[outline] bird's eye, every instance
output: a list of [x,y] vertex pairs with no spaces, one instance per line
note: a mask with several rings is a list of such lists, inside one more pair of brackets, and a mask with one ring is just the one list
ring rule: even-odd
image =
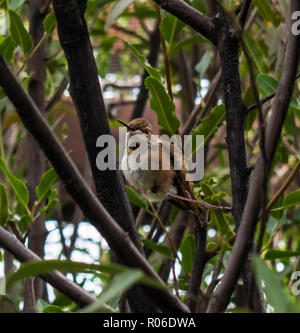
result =
[[142,131],[146,134],[149,134],[149,130],[147,129],[146,129]]

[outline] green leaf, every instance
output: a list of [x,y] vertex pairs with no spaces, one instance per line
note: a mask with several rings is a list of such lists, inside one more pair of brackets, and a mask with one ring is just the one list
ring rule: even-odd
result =
[[53,305],[49,305],[43,308],[43,313],[64,313],[66,312],[62,310],[59,306]]
[[8,219],[9,214],[8,209],[8,205],[7,194],[5,186],[2,184],[0,184],[0,226],[5,227]]
[[172,51],[174,42],[178,36],[180,32],[185,25],[185,23],[180,20],[176,17],[169,13],[167,13],[163,19],[160,27],[161,31],[162,34],[164,38],[169,44],[169,45],[168,51],[171,52]]
[[199,76],[203,76],[209,66],[210,63],[214,53],[207,51],[202,57],[199,63],[195,66],[195,70],[201,75]]
[[116,119],[110,118],[108,119],[109,123],[109,126],[112,128],[116,128],[123,127],[123,125],[119,123]]
[[[276,201],[273,205],[272,208],[273,210],[282,206],[283,204],[284,199],[284,195],[281,195]],[[276,212],[271,211],[270,214],[271,216],[277,220],[278,220],[283,216],[281,215],[285,212],[282,210],[280,210]]]
[[300,204],[300,189],[297,189],[297,190],[290,193],[286,196],[283,202],[283,206],[288,207],[288,208],[293,207],[299,204]]
[[117,20],[117,19],[126,9],[130,4],[134,2],[134,0],[121,0],[117,1],[114,7],[113,7],[108,15],[106,20],[105,27],[107,29],[111,26],[113,22]]
[[22,233],[23,233],[27,232],[28,228],[32,221],[32,220],[31,216],[27,215],[23,215],[25,216],[22,216],[20,220],[18,221],[17,222],[19,228],[21,232]]
[[42,299],[38,299],[36,303],[37,312],[39,313],[43,313],[43,309],[48,306],[49,306],[49,303]]
[[44,213],[49,213],[56,205],[59,201],[56,197],[57,194],[57,190],[55,189],[50,189],[49,193],[47,195],[48,200],[47,205],[44,206],[40,208],[35,218],[39,216]]
[[[211,218],[213,222],[217,227],[221,234],[221,235],[225,235],[231,231],[228,221],[225,219],[224,214],[223,212],[214,210],[211,210]],[[216,201],[212,201],[211,204],[219,205],[217,204],[220,204]]]
[[179,41],[174,46],[172,51],[174,52],[180,49],[180,48],[184,48],[186,51],[190,50],[190,48],[193,44],[205,42],[206,41],[205,38],[200,35],[195,35],[197,34],[190,36]]
[[125,292],[130,287],[141,279],[143,275],[142,271],[135,269],[130,269],[130,270],[120,273],[114,277],[109,285],[101,294],[96,301],[79,312],[90,313],[99,312],[103,312],[102,305],[116,298],[120,298],[121,294]]
[[273,211],[271,212],[276,212],[280,210],[284,210],[295,206],[299,204],[300,204],[300,189],[297,190],[290,193],[285,197],[283,201],[282,206],[271,210]]
[[0,52],[8,62],[12,62],[11,61],[13,58],[13,56],[16,45],[12,36],[8,36],[4,37],[0,36],[2,37],[0,40]]
[[4,92],[2,87],[0,87],[0,100],[4,98],[6,96],[5,92]]
[[10,31],[15,41],[21,48],[24,53],[24,54],[28,52],[32,49],[32,45],[33,45],[31,37],[25,28],[22,21],[20,17],[15,11],[9,9],[8,14],[9,12],[10,24]]
[[277,250],[269,249],[271,250],[267,250],[264,256],[264,260],[271,260],[283,258],[299,256],[300,255],[300,251],[289,251]]
[[1,157],[0,160],[0,168],[9,182],[19,200],[26,209],[28,210],[27,206],[29,201],[29,193],[26,187],[26,186],[22,180],[12,175],[9,170],[8,170],[4,161]]
[[208,251],[212,251],[213,250],[217,247],[217,243],[215,242],[208,242],[206,246],[206,248]]
[[[97,272],[107,273],[109,274],[116,275],[107,289],[101,294],[99,299],[101,299],[98,304],[93,303],[93,305],[97,305],[97,310],[100,305],[121,293],[128,288],[134,283],[138,281],[143,284],[160,289],[165,289],[164,285],[145,275],[142,271],[115,264],[100,265],[94,264],[88,264],[79,262],[75,262],[68,260],[64,261],[56,260],[49,260],[47,261],[41,260],[31,261],[21,264],[20,268],[15,272],[10,274],[7,279],[6,286],[8,288],[18,281],[23,280],[29,277],[48,273],[53,271],[70,272],[79,273],[77,272],[92,273],[97,274]],[[39,306],[40,312],[49,304],[44,303]],[[85,308],[86,312],[90,312],[91,308]],[[107,307],[101,310],[107,311]],[[112,283],[114,287],[111,287]],[[92,308],[96,311],[96,308]]]
[[41,178],[40,183],[36,188],[36,194],[39,201],[40,201],[46,197],[47,197],[50,192],[52,186],[58,181],[59,181],[59,178],[54,168],[51,168],[44,173]]
[[155,78],[159,81],[161,81],[161,75],[159,71],[155,68],[150,65],[147,60],[145,56],[140,53],[131,43],[129,43],[121,38],[120,38],[124,43],[126,47],[132,51],[143,66],[145,68],[149,75]]
[[[199,135],[203,135],[205,140],[201,142],[201,145],[204,145],[210,137],[214,135],[214,134],[217,130],[220,124],[224,121],[226,113],[224,104],[219,104],[212,109],[210,115],[207,117],[202,119],[200,125],[199,125],[193,130],[191,134],[194,136]],[[193,153],[194,153],[201,147],[193,147]]]
[[[256,104],[255,96],[254,95],[252,86],[249,86],[245,91],[243,98],[245,105],[248,107],[254,104]],[[252,110],[254,111],[248,112],[248,113],[245,120],[245,127],[246,131],[253,129],[253,124],[256,118],[257,114],[257,110]]]
[[172,206],[169,217],[170,223],[171,224],[173,223],[181,210],[177,207],[173,205]]
[[[18,270],[10,274],[7,279],[7,287],[9,287],[16,283],[16,282],[33,276],[45,274],[54,271],[67,272],[80,273],[78,272],[89,273],[95,273],[100,272],[108,274],[113,275],[129,270],[128,267],[115,264],[101,264],[101,265],[78,262],[67,260],[62,261],[60,260],[37,260],[33,261],[29,261],[22,263]],[[143,276],[141,279],[141,283],[154,287],[159,288],[163,288],[165,287],[155,280],[147,276]]]
[[[225,218],[225,214],[221,211],[211,210],[210,215],[211,213],[211,222],[218,230],[221,234],[222,235],[227,235],[227,237],[231,237],[229,236],[228,235],[232,232],[230,228],[229,221]],[[210,204],[218,206],[219,204],[220,206],[219,200],[224,196],[224,192],[220,192],[216,193],[210,183],[214,179],[208,179],[207,183],[205,182],[201,182],[200,188],[203,193],[204,193],[205,201]]]
[[192,272],[194,258],[195,240],[194,235],[190,234],[186,234],[182,241],[180,248],[180,251],[182,255],[182,260],[181,262],[183,270],[190,275]]
[[128,186],[126,186],[126,192],[128,197],[130,201],[131,202],[137,206],[144,209],[145,211],[147,208],[147,203],[140,197],[136,191]]
[[51,189],[49,194],[48,195],[48,200],[51,201],[55,199],[57,194],[57,190],[55,189]]
[[173,135],[177,133],[180,125],[180,123],[175,113],[175,105],[170,98],[161,82],[155,78],[150,76],[146,78],[145,83],[146,88],[151,92],[150,107],[156,112],[158,123],[161,126],[166,130],[169,135]]
[[16,10],[20,8],[23,4],[26,1],[24,0],[10,0],[8,1],[9,9]]
[[144,2],[139,1],[135,1],[134,4],[134,10],[126,10],[122,13],[122,17],[127,18],[131,17],[135,17],[139,19],[139,20],[144,19],[151,18],[156,20],[157,18],[157,13],[155,9],[153,7],[155,6],[148,6],[148,4],[147,3],[143,1]]
[[232,247],[231,246],[228,242],[224,241],[221,243],[220,251],[223,252],[228,250]]
[[143,244],[154,251],[159,253],[169,258],[169,259],[173,259],[173,255],[171,250],[167,247],[166,246],[154,243],[151,241],[147,239],[143,239],[142,242]]
[[52,303],[52,304],[60,307],[61,308],[70,308],[74,306],[75,304],[70,298],[63,294],[58,294],[55,299]]
[[53,199],[55,200],[49,200],[47,205],[40,208],[37,214],[36,214],[35,218],[45,213],[47,213],[51,212],[52,209],[56,206],[59,201],[58,199]]
[[43,21],[43,23],[44,29],[47,34],[50,34],[56,26],[57,22],[56,23],[56,18],[54,12],[55,11],[51,11],[45,18]]
[[258,71],[263,73],[265,72],[269,72],[269,65],[264,61],[265,57],[264,54],[256,40],[252,38],[251,33],[248,31],[244,30],[243,36],[247,47],[255,65],[257,66]]
[[254,268],[257,282],[258,282],[260,286],[261,281],[264,281],[264,287],[263,289],[265,293],[267,302],[274,308],[276,312],[283,312],[283,313],[292,311],[293,305],[288,295],[284,291],[283,287],[280,282],[277,275],[267,267],[266,263],[262,260],[256,255],[253,255],[252,258],[254,264]]
[[259,87],[265,94],[266,95],[272,94],[272,93],[276,92],[278,85],[278,81],[269,75],[264,73],[257,75],[257,83]]
[[[264,94],[264,96],[266,96],[270,94],[275,93],[278,87],[279,83],[278,81],[268,74],[262,73],[257,76],[257,83],[260,89]],[[292,96],[289,107],[297,114],[300,110],[297,100],[294,96]]]
[[279,25],[282,20],[282,19],[278,14],[278,12],[274,10],[272,5],[271,5],[269,0],[254,0],[254,3],[255,5],[258,9],[260,14],[265,21],[270,22],[276,27]]

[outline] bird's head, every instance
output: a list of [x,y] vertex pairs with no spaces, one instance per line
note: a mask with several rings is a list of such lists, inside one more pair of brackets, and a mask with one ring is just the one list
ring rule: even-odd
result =
[[141,134],[143,134],[147,136],[152,134],[153,133],[152,128],[148,121],[143,118],[137,118],[132,120],[127,124],[121,120],[117,120],[126,127],[130,133],[130,135]]

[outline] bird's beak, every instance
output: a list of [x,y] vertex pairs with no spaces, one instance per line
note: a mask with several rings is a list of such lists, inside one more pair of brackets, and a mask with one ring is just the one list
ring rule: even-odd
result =
[[122,121],[118,119],[117,120],[117,121],[126,127],[130,130],[133,131],[133,128],[129,126],[129,125]]

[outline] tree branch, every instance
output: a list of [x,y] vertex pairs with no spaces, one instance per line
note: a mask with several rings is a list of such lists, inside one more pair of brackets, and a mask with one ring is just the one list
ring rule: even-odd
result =
[[[242,218],[241,222],[231,256],[224,274],[224,276],[209,305],[208,312],[220,312],[225,310],[239,276],[242,267],[252,246],[252,242],[259,214],[261,189],[265,181],[266,176],[262,167],[263,163],[263,159],[260,153],[258,161],[254,170],[253,179],[250,188]],[[291,19],[289,19],[290,31],[283,71],[275,97],[272,111],[272,115],[266,131],[266,154],[268,163],[267,170],[269,173],[284,121],[292,95],[296,75],[300,49],[300,35],[296,36],[291,33]],[[291,13],[300,9],[300,4],[298,0],[291,0]]]
[[239,23],[242,29],[244,28],[248,15],[249,12],[252,4],[252,0],[244,0],[241,4],[241,8],[239,16]]
[[169,12],[184,22],[212,42],[215,43],[215,36],[213,31],[214,25],[212,19],[205,15],[200,12],[183,1],[181,0],[154,0],[157,4],[161,5],[161,8]]
[[134,228],[134,221],[128,200],[125,194],[121,175],[119,171],[110,170],[100,171],[96,165],[96,160],[99,150],[96,146],[96,142],[99,135],[106,134],[110,134],[110,130],[107,118],[105,106],[98,77],[98,73],[88,32],[84,16],[84,5],[82,9],[75,1],[70,1],[54,0],[53,5],[58,27],[59,38],[65,54],[68,64],[70,83],[70,92],[78,114],[83,135],[96,187],[97,195],[107,209],[122,228],[127,231],[137,246],[141,248],[136,230]]
[[[173,222],[171,230],[171,235],[178,250],[178,248],[179,248],[186,228],[188,223],[187,222],[190,216],[189,212],[183,211],[182,211],[180,216]],[[167,282],[170,274],[170,271],[174,263],[174,259],[165,258],[164,259],[159,269],[159,274],[163,281]]]
[[218,48],[222,69],[224,96],[226,111],[227,136],[226,139],[228,148],[231,180],[232,192],[232,199],[233,215],[236,227],[238,228],[241,218],[248,191],[248,182],[249,174],[247,165],[244,135],[244,123],[247,111],[242,98],[240,77],[239,70],[239,41],[231,22],[232,18],[228,16],[223,10],[219,15],[217,22],[220,33]]
[[[96,63],[93,54],[93,49],[89,37],[88,29],[84,16],[87,1],[53,0],[53,5],[57,23],[59,39],[67,60],[70,80],[70,92],[78,115],[85,144],[89,159],[98,198],[100,199],[104,206],[116,221],[128,234],[131,239],[138,249],[142,252],[142,246],[136,228],[130,204],[125,192],[124,187],[123,177],[120,170],[98,170],[96,163],[97,156],[102,149],[95,146],[99,135],[107,134],[111,134],[108,122],[106,109],[101,90]],[[153,312],[158,310],[151,301],[145,294],[142,286],[135,286],[127,292],[132,311]],[[120,260],[119,255],[116,260]]]

